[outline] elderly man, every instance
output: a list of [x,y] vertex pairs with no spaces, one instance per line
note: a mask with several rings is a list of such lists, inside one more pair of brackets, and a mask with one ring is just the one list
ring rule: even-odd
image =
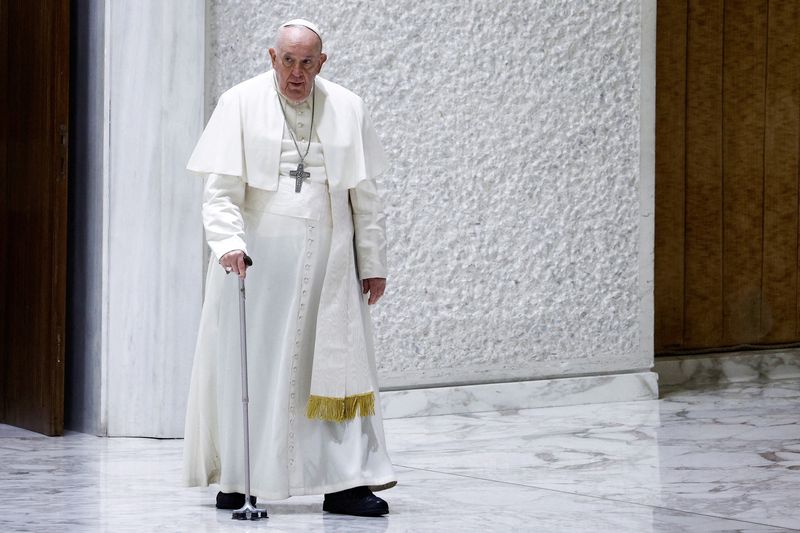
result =
[[[388,513],[387,503],[372,493],[396,485],[383,434],[368,306],[377,302],[384,292],[386,272],[384,218],[375,180],[386,168],[385,155],[360,97],[318,75],[326,60],[318,27],[300,18],[281,25],[270,55],[272,70],[237,85],[223,94],[188,163],[188,170],[207,175],[202,212],[208,243],[214,255],[208,274],[186,418],[184,469],[189,486],[218,484],[217,508],[236,509],[244,505],[244,485],[236,276],[247,277],[247,303],[251,428],[252,494],[265,499],[283,499],[295,495],[325,494],[323,509],[329,512],[374,517]],[[245,265],[246,256],[253,257],[254,267]]]

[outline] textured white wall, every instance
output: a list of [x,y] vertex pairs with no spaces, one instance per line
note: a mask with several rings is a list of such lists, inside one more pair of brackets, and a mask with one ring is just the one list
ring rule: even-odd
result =
[[651,367],[649,272],[649,231],[641,225],[649,214],[640,171],[641,9],[639,0],[483,1],[443,0],[437,2],[344,0],[258,1],[209,0],[208,13],[206,96],[210,111],[224,89],[265,70],[275,27],[283,20],[300,16],[316,21],[322,28],[329,60],[322,74],[360,94],[366,100],[394,166],[383,180],[389,223],[391,279],[385,299],[376,310],[378,362],[383,384],[390,387],[535,378],[644,369]]

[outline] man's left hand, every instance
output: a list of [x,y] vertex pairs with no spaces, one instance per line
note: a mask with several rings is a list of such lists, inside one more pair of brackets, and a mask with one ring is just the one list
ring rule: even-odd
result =
[[368,305],[373,305],[381,298],[384,293],[386,284],[386,278],[368,278],[361,281],[364,295],[365,294],[369,293]]

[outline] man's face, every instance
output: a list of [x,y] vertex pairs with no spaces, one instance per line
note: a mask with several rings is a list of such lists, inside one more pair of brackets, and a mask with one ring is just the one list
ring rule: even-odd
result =
[[276,73],[278,85],[281,93],[289,99],[296,102],[302,101],[310,95],[315,77],[320,71],[327,57],[321,50],[321,43],[317,35],[307,28],[299,26],[291,26],[280,29],[275,47],[269,49],[273,69]]

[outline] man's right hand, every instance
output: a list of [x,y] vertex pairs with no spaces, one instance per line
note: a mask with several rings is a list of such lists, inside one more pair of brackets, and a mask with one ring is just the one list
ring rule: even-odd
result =
[[241,250],[234,250],[225,254],[220,258],[219,262],[226,272],[227,273],[236,273],[241,279],[245,279],[247,266],[244,261],[245,253]]

